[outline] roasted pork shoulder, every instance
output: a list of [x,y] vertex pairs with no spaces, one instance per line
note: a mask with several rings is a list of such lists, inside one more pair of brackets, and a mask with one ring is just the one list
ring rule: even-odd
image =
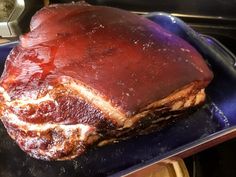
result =
[[83,3],[73,4],[51,5],[40,10],[33,16],[30,26],[30,32],[20,37],[20,44],[12,50],[5,63],[5,68],[0,80],[0,111],[1,119],[9,134],[23,150],[33,157],[46,160],[65,160],[75,158],[84,152],[92,145],[99,146],[119,140],[153,131],[164,121],[172,117],[178,116],[183,112],[203,102],[205,98],[204,88],[208,85],[213,76],[201,56],[190,44],[147,19],[120,9],[100,6],[93,6]]

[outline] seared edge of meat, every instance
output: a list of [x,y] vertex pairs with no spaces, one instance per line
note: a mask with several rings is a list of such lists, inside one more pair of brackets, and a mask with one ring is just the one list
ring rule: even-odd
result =
[[[85,86],[71,80],[67,80],[67,82],[61,83],[65,89],[62,89],[60,84],[60,95],[57,91],[57,88],[52,89],[43,97],[33,100],[8,100],[10,99],[6,91],[2,87],[0,90],[3,98],[5,98],[5,106],[1,107],[2,115],[2,121],[11,137],[18,143],[21,148],[33,157],[46,160],[65,160],[74,158],[84,152],[88,146],[95,144],[102,145],[119,140],[124,139],[140,134],[145,134],[152,131],[161,126],[159,123],[169,119],[169,118],[179,116],[183,111],[199,104],[204,101],[205,97],[204,89],[201,89],[199,82],[194,82],[165,98],[150,104],[139,113],[132,117],[127,117],[123,114],[109,114],[110,106],[106,107],[109,103],[90,89],[84,87]],[[93,111],[89,114],[96,119],[86,123],[76,121],[72,124],[64,122],[55,123],[55,121],[50,121],[38,123],[35,123],[23,120],[24,115],[10,108],[13,106],[17,111],[17,107],[21,110],[24,108],[31,107],[34,103],[40,110],[40,103],[58,100],[56,96],[63,97],[67,97],[68,93],[78,101],[83,98],[88,103],[94,106],[101,114],[97,114]],[[104,125],[104,122],[108,122],[112,120],[109,125]],[[121,115],[122,119],[121,119],[115,115]],[[61,105],[57,101],[56,106]],[[112,106],[111,112],[115,110]],[[77,110],[66,110],[72,112]],[[43,113],[46,115],[49,113],[45,112]],[[57,108],[55,111],[59,111]],[[34,116],[37,116],[37,112]],[[80,91],[84,89],[85,91]],[[100,117],[95,117],[99,115]]]
[[31,20],[31,31],[21,37],[21,43],[13,49],[6,62],[4,71],[0,81],[0,117],[10,135],[24,151],[36,158],[48,160],[59,160],[72,159],[87,150],[88,146],[105,144],[117,140],[128,138],[135,135],[147,133],[157,128],[164,122],[171,117],[179,116],[184,111],[201,103],[205,97],[204,89],[212,79],[213,75],[199,53],[185,41],[147,19],[119,9],[99,6],[89,6],[85,4],[69,4],[65,5],[55,5],[43,8]]

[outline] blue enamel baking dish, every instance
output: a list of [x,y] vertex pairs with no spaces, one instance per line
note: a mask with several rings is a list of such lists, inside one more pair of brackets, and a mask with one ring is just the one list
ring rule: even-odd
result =
[[[56,176],[64,177],[68,176],[72,177],[79,176],[118,176],[126,174],[166,158],[174,156],[186,157],[196,152],[232,138],[236,137],[236,75],[235,56],[225,47],[212,37],[202,35],[194,31],[181,20],[166,13],[152,13],[145,16],[159,24],[192,44],[205,58],[214,73],[214,79],[207,89],[207,99],[205,104],[195,112],[187,116],[172,122],[157,132],[151,134],[130,139],[125,141],[99,148],[92,149],[82,156],[70,161],[58,162],[49,162],[33,159],[20,150],[18,146],[11,140],[2,124],[0,124],[0,177],[6,177],[10,176],[19,177],[43,177],[48,176],[52,177]],[[5,59],[11,49],[18,42],[13,42],[4,45],[0,45],[0,69],[3,70]]]

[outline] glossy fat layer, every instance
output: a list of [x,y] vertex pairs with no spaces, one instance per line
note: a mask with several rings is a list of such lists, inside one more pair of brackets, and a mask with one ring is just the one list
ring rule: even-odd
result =
[[31,156],[38,159],[49,160],[66,160],[74,158],[79,155],[85,151],[87,146],[95,142],[99,139],[99,135],[96,134],[96,128],[91,126],[80,124],[71,125],[47,124],[37,125],[33,125],[27,122],[22,121],[15,115],[9,114],[7,119],[3,118],[2,121],[7,129],[9,135],[17,142],[21,149],[28,153]]
[[[168,105],[172,105],[170,110],[178,110],[187,108],[198,104],[205,99],[204,89],[199,90],[199,83],[197,82],[192,83],[179,90],[165,98],[152,103],[143,108],[141,112],[131,117],[127,117],[111,106],[110,103],[103,99],[89,88],[87,88],[79,83],[75,83],[72,79],[63,78],[63,85],[58,86],[48,91],[46,95],[37,99],[22,98],[17,100],[11,100],[7,92],[4,88],[0,87],[1,94],[4,99],[4,110],[1,114],[6,114],[6,112],[10,112],[15,115],[19,119],[34,124],[41,124],[50,123],[71,125],[76,124],[87,124],[96,127],[100,130],[105,131],[125,127],[130,127],[134,124],[132,123],[145,117],[156,109]],[[196,98],[197,99],[196,103],[192,100]],[[8,118],[8,114],[3,116]]]
[[199,81],[200,89],[205,87],[212,78],[212,74],[197,51],[187,43],[181,39],[163,29],[158,25],[146,19],[124,11],[107,7],[91,6],[78,4],[56,5],[44,8],[37,13],[33,18],[31,24],[31,32],[21,37],[21,44],[13,50],[7,60],[6,65],[1,81],[2,87],[6,89],[12,99],[19,99],[26,97],[33,99],[40,97],[43,93],[47,91],[48,87],[60,83],[60,77],[67,76],[79,81],[87,85],[98,93],[113,106],[129,117],[134,115],[148,105],[195,81]]
[[[51,124],[60,125],[75,125],[80,124],[89,125],[95,127],[100,130],[114,129],[116,125],[117,126],[122,125],[123,121],[116,115],[120,113],[113,112],[116,110],[109,110],[110,107],[106,107],[107,104],[104,100],[105,105],[98,104],[94,94],[90,93],[87,95],[77,89],[82,87],[85,91],[86,88],[74,83],[70,81],[70,84],[61,85],[49,90],[47,94],[37,99],[30,99],[26,97],[24,98],[11,100],[8,95],[7,91],[0,87],[0,94],[4,100],[2,104],[2,116],[6,117],[14,115],[20,120],[32,125],[32,127],[37,126],[41,128],[44,127],[39,125]],[[125,119],[124,115],[120,118]],[[24,129],[30,128],[29,126]]]

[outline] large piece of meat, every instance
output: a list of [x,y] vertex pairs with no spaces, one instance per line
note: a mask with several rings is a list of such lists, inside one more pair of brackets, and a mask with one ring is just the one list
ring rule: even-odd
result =
[[204,89],[212,78],[212,74],[198,52],[185,41],[165,30],[156,24],[144,18],[119,9],[99,6],[92,6],[83,3],[76,4],[53,5],[42,9],[33,17],[30,26],[30,32],[20,37],[20,45],[15,47],[7,58],[4,71],[0,81],[0,109],[1,119],[9,134],[25,152],[36,158],[48,160],[62,160],[71,159],[81,154],[92,145],[101,145],[140,134],[151,132],[165,120],[178,115],[190,108],[203,102],[205,98]]

